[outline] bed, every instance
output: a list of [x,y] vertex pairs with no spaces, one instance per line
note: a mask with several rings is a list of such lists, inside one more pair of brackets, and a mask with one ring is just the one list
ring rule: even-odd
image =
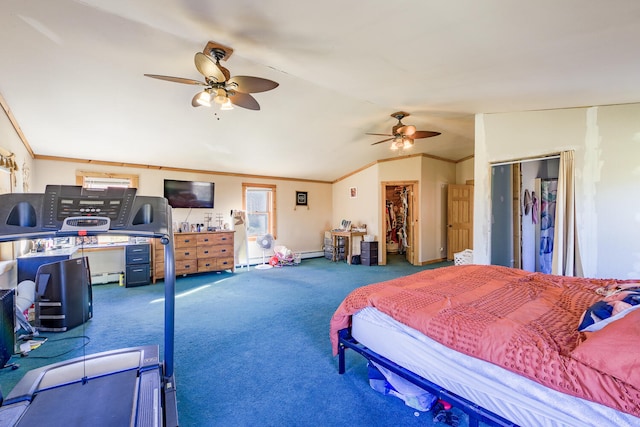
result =
[[334,355],[339,355],[339,373],[345,370],[345,349],[352,349],[457,406],[470,415],[470,425],[477,425],[479,421],[494,425],[579,426],[595,425],[640,426],[640,309],[640,304],[628,303],[630,295],[640,294],[638,281],[578,278],[550,275],[497,266],[463,265],[429,270],[356,289],[343,300],[331,319],[330,336]]

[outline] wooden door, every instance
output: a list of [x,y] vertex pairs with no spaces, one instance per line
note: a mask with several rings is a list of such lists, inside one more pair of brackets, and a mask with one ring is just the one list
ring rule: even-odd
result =
[[473,185],[468,185],[448,184],[447,200],[447,259],[452,260],[454,253],[467,249],[473,249]]

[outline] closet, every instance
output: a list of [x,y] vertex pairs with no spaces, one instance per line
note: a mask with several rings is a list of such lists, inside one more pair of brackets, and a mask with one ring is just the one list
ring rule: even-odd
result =
[[556,191],[558,182],[559,160],[556,156],[543,158],[522,160],[492,166],[491,187],[492,194],[491,199],[492,218],[491,229],[491,264],[519,268],[529,271],[551,273],[554,242]]

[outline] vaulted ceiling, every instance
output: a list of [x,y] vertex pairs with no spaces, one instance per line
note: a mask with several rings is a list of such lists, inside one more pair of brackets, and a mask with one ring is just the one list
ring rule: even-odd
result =
[[[456,161],[474,154],[474,114],[640,102],[640,57],[636,52],[640,34],[640,3],[636,0],[551,0],[529,1],[489,0],[300,1],[286,0],[247,1],[181,0],[0,0],[0,91],[35,154],[40,155],[331,181],[374,161],[395,156],[387,144],[370,145],[382,138],[365,133],[388,133],[397,121],[389,115],[399,109],[411,113],[402,123],[441,133],[438,137],[417,140],[410,153],[423,153]],[[193,58],[211,40],[234,48],[233,54],[223,65],[234,75],[258,76],[279,82],[279,88],[254,95],[261,110],[192,107],[191,99],[201,88],[143,77],[145,72],[201,80]]]

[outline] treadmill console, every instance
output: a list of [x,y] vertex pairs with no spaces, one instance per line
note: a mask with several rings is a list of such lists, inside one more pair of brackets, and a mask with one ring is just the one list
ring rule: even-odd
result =
[[42,208],[43,229],[57,230],[70,232],[83,231],[103,232],[127,227],[134,203],[136,188],[127,188],[111,187],[104,189],[91,189],[78,186],[54,185],[47,185],[45,190]]

